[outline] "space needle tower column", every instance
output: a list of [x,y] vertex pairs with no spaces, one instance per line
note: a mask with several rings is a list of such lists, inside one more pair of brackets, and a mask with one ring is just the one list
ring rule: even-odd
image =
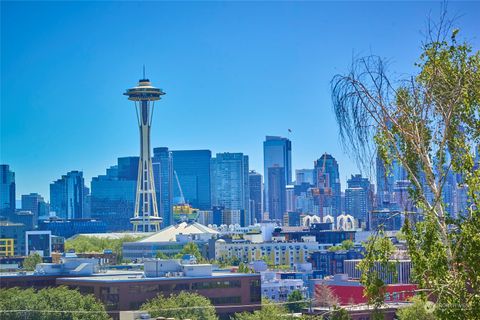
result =
[[158,216],[158,212],[156,200],[155,187],[153,175],[150,142],[150,132],[155,101],[160,100],[161,96],[165,94],[161,89],[153,87],[148,79],[145,78],[145,71],[143,79],[139,80],[138,86],[126,90],[125,94],[129,100],[134,101],[140,133],[140,154],[138,172],[134,217],[130,219],[135,232],[146,232],[159,231],[162,218]]

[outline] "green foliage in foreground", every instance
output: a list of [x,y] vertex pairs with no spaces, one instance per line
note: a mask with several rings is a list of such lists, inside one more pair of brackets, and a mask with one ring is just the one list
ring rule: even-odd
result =
[[118,261],[122,261],[122,246],[124,242],[133,242],[142,239],[142,237],[125,236],[120,239],[112,239],[100,238],[83,236],[79,236],[74,239],[65,241],[65,251],[73,250],[78,253],[97,252],[102,252],[105,250],[112,250],[113,253],[117,255]]
[[354,242],[350,240],[345,240],[339,245],[333,246],[329,248],[329,251],[349,250],[353,248],[354,246]]
[[399,320],[415,320],[419,319],[428,320],[434,320],[436,319],[433,313],[433,309],[429,309],[426,305],[426,301],[419,296],[415,296],[412,300],[413,304],[407,307],[399,309],[396,314]]
[[180,319],[203,320],[217,320],[215,309],[211,303],[210,300],[198,294],[182,291],[179,295],[172,294],[166,297],[159,295],[155,298],[148,301],[141,306],[140,310],[148,312],[151,317],[160,317]]
[[23,268],[28,271],[32,271],[35,270],[36,265],[43,262],[42,258],[37,252],[33,253],[29,256],[24,259],[23,264]]
[[293,313],[297,313],[301,312],[303,308],[307,308],[308,304],[300,291],[298,290],[294,290],[288,295],[287,300],[290,303],[286,305],[286,306],[289,311]]
[[272,302],[267,300],[263,300],[261,309],[257,310],[252,313],[248,312],[237,313],[233,318],[235,320],[263,320],[284,319],[294,319],[292,316],[288,315],[289,311],[281,305],[275,304]]
[[36,292],[34,289],[21,289],[17,288],[7,289],[0,289],[0,319],[19,320],[106,320],[111,318],[107,314],[103,305],[95,299],[94,295],[82,295],[78,291],[69,289],[65,287],[43,289]]

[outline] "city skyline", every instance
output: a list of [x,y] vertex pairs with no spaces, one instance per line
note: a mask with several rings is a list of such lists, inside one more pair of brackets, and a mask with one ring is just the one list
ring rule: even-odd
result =
[[[215,3],[208,4],[128,3],[103,3],[94,8],[91,4],[2,3],[2,73],[1,162],[9,165],[16,174],[17,200],[22,194],[38,193],[49,201],[49,185],[60,176],[73,170],[83,171],[87,187],[93,177],[100,175],[120,157],[138,155],[137,129],[131,119],[134,114],[121,94],[141,72],[142,63],[147,64],[147,76],[169,93],[154,120],[152,131],[152,146],[180,150],[210,149],[212,153],[239,152],[249,156],[251,168],[263,173],[262,140],[268,135],[282,136],[292,141],[292,169],[313,168],[313,162],[326,152],[333,155],[339,163],[341,184],[346,187],[346,179],[359,171],[340,146],[329,96],[329,82],[335,73],[345,71],[353,55],[373,53],[392,59],[392,71],[414,72],[411,62],[417,60],[426,11],[436,16],[440,8],[440,3],[376,3],[361,17],[355,16],[356,3],[283,3],[271,7],[267,4]],[[475,34],[475,3],[460,4],[453,2],[448,6],[453,14],[460,12],[459,24],[467,34]],[[161,44],[125,43],[125,37],[139,31],[162,38]],[[130,12],[160,15],[157,21],[151,20],[125,22]],[[341,21],[350,19],[359,28],[354,37]],[[181,25],[186,19],[191,23],[187,29]],[[265,13],[272,9],[276,12],[271,17]],[[403,19],[406,12],[410,12],[408,22]],[[470,39],[477,48],[479,39]],[[100,23],[105,26],[100,31],[97,27]],[[174,38],[167,30],[175,30]],[[54,4],[58,10],[50,10]]]

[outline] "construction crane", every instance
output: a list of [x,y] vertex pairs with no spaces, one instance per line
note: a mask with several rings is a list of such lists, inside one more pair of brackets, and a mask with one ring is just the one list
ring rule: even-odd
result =
[[176,171],[174,169],[174,174],[176,179],[178,188],[180,192],[180,201],[179,201],[181,205],[184,205],[186,203],[185,200],[185,199],[182,188],[181,187],[178,176]]

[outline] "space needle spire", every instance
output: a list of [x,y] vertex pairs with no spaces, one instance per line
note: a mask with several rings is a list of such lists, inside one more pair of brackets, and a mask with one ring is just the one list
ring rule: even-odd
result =
[[152,165],[150,141],[150,133],[154,106],[154,102],[161,99],[161,96],[165,94],[161,89],[153,87],[150,81],[145,76],[145,66],[143,66],[143,79],[139,80],[138,86],[126,90],[124,94],[135,104],[136,112],[140,134],[140,153],[138,171],[134,217],[130,219],[135,232],[146,232],[159,231],[162,218],[158,216],[158,211]]

